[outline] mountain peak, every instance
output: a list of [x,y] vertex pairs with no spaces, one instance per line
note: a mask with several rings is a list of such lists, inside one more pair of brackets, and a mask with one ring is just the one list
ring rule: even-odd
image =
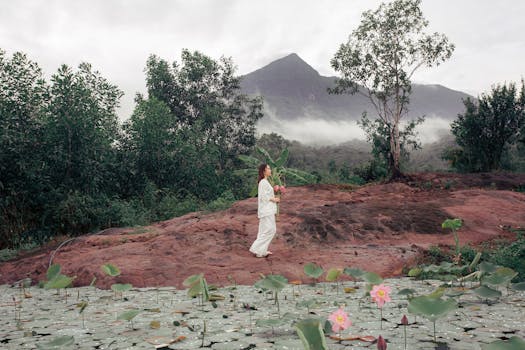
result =
[[261,74],[274,76],[283,78],[292,77],[295,79],[306,80],[319,77],[319,73],[306,62],[301,57],[295,53],[292,53],[274,61],[250,74]]

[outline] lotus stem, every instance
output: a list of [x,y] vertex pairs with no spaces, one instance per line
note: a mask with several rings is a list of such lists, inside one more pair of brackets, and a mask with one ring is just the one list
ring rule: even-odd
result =
[[382,314],[382,306],[380,309],[380,328],[382,331],[382,317],[383,319]]
[[435,344],[437,342],[436,335],[436,323],[434,320],[433,324],[434,336],[434,340]]
[[406,350],[407,348],[407,334],[406,325],[404,325],[404,349]]

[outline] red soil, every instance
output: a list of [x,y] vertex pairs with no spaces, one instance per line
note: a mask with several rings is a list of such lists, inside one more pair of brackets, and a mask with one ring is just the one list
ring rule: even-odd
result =
[[[314,185],[289,188],[281,203],[277,237],[269,247],[274,254],[267,258],[256,258],[247,250],[257,234],[256,199],[249,199],[237,202],[228,210],[212,213],[193,213],[141,228],[113,228],[96,235],[82,236],[59,249],[52,260],[61,265],[64,274],[76,276],[75,286],[88,285],[96,275],[98,287],[107,287],[113,283],[130,283],[137,287],[152,286],[182,286],[182,280],[193,274],[204,272],[207,282],[222,285],[230,284],[229,275],[239,284],[251,284],[259,278],[260,274],[279,273],[291,280],[308,281],[303,272],[303,265],[308,262],[316,262],[325,268],[338,267],[358,267],[388,277],[400,275],[404,267],[410,266],[420,259],[425,249],[432,245],[454,245],[453,235],[440,228],[444,219],[459,217],[465,221],[459,233],[461,244],[476,244],[497,239],[512,239],[516,236],[505,228],[525,226],[525,194],[511,190],[525,183],[525,174],[492,174],[470,175],[446,174],[417,174],[404,183],[369,185],[353,190],[349,187],[333,185]],[[39,250],[0,265],[0,284],[12,283],[26,277],[36,280],[44,280],[51,256],[58,246],[48,246]],[[104,276],[99,267],[110,262],[121,269],[122,275],[115,278]]]

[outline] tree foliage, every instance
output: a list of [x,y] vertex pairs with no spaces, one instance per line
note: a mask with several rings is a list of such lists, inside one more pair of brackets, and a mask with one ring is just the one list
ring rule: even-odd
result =
[[446,150],[444,157],[450,161],[453,167],[460,171],[475,172],[482,172],[500,169],[504,153],[520,138],[520,131],[525,125],[525,85],[523,81],[520,92],[513,83],[494,86],[490,94],[482,94],[477,102],[470,99],[464,100],[465,112],[459,115],[452,125],[452,132],[460,148]]
[[136,109],[130,121],[125,127],[127,132],[127,149],[132,152],[137,173],[143,174],[158,188],[169,188],[184,195],[191,194],[205,200],[213,199],[228,189],[232,178],[230,174],[237,161],[237,156],[248,152],[255,143],[255,123],[262,115],[262,101],[258,98],[250,98],[240,92],[240,78],[234,75],[235,68],[231,59],[223,58],[217,61],[201,53],[182,50],[182,64],[175,62],[171,65],[166,61],[154,55],[150,56],[146,65],[146,83],[148,91],[147,99],[139,97]]
[[439,33],[427,34],[423,30],[429,25],[420,8],[420,0],[396,0],[392,2],[381,4],[377,10],[364,12],[359,27],[353,31],[346,43],[342,44],[331,61],[332,67],[342,75],[336,82],[336,88],[329,90],[334,93],[358,93],[366,96],[374,107],[377,117],[382,121],[379,126],[385,128],[389,135],[388,145],[392,161],[390,165],[391,174],[394,178],[401,175],[400,163],[401,153],[400,121],[407,114],[411,89],[411,80],[414,73],[423,66],[430,67],[437,65],[451,57],[454,47],[444,35]]

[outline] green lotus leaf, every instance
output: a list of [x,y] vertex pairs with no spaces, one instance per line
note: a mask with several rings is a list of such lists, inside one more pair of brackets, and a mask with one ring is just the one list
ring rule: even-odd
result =
[[200,284],[200,280],[203,278],[203,274],[202,273],[198,274],[192,275],[188,277],[183,281],[183,285],[186,287],[190,287],[199,282]]
[[365,272],[361,277],[363,280],[370,284],[375,285],[381,284],[383,282],[383,278],[377,274],[373,272]]
[[337,280],[338,279],[342,272],[342,270],[337,268],[332,268],[327,271],[326,281],[329,282],[333,282]]
[[437,273],[438,273],[442,270],[441,269],[439,266],[432,264],[431,265],[425,266],[423,269],[424,272]]
[[417,267],[409,270],[408,275],[410,277],[417,277],[424,271],[420,268],[417,268]]
[[485,283],[493,285],[501,285],[509,283],[512,279],[518,275],[519,274],[515,271],[509,268],[505,267],[502,267],[497,269],[496,268],[495,272],[484,278],[483,279],[482,281],[485,285]]
[[267,275],[256,283],[258,287],[264,289],[269,290],[274,292],[278,292],[280,291],[287,285],[288,281],[284,276],[278,275]]
[[328,348],[322,326],[319,319],[306,319],[298,322],[295,325],[296,330],[303,344],[305,350],[327,350]]
[[462,225],[462,220],[458,218],[454,218],[456,219],[446,219],[442,224],[442,228],[447,228],[453,230],[458,230]]
[[46,273],[46,277],[48,281],[52,280],[53,279],[59,275],[61,271],[61,266],[58,264],[52,264],[48,269]]
[[502,293],[500,291],[496,290],[484,285],[480,286],[480,287],[473,290],[474,293],[483,298],[497,298],[501,297]]
[[443,296],[446,289],[445,287],[441,287],[441,286],[437,288],[433,292],[425,296],[429,298],[433,298],[435,299],[440,298]]
[[514,336],[507,340],[500,340],[487,344],[481,346],[482,350],[521,350],[525,349],[525,341],[518,337]]
[[117,267],[111,264],[108,263],[101,266],[101,270],[106,274],[113,277],[119,276],[121,272]]
[[36,344],[38,349],[46,350],[53,349],[60,349],[65,346],[69,346],[74,344],[75,341],[73,336],[59,336],[61,337],[57,337],[50,341],[46,343],[40,344]]
[[130,284],[115,284],[111,285],[111,290],[114,290],[112,291],[121,293],[123,292],[128,291],[132,288],[132,285]]
[[446,296],[451,297],[455,297],[460,296],[465,294],[465,291],[458,289],[454,290],[448,290],[445,294]]
[[293,315],[289,313],[285,313],[281,318],[257,319],[256,323],[257,326],[267,326],[274,327],[282,325],[288,323],[293,319]]
[[343,273],[349,276],[356,278],[356,279],[361,277],[361,276],[366,272],[362,270],[357,268],[344,268]]
[[314,278],[318,278],[322,275],[324,271],[321,267],[316,264],[311,262],[312,263],[307,263],[304,267],[304,273],[308,276]]
[[409,302],[408,308],[408,312],[414,314],[422,316],[433,322],[442,317],[446,316],[450,311],[455,310],[458,306],[457,302],[453,299],[448,299],[434,298],[426,296],[413,297]]
[[480,271],[486,273],[491,273],[496,271],[497,267],[497,266],[491,263],[487,262],[483,262],[478,265],[479,272]]
[[75,277],[70,277],[63,275],[59,274],[54,278],[46,283],[45,282],[44,288],[47,289],[61,289],[70,286]]
[[401,295],[403,295],[410,296],[415,294],[416,292],[416,290],[408,288],[405,288],[401,290],[396,294]]
[[135,317],[142,311],[140,310],[134,309],[121,313],[122,314],[118,315],[117,320],[123,320],[130,321]]
[[511,284],[511,288],[518,291],[524,291],[525,289],[525,282],[521,282],[519,283]]
[[301,308],[301,307],[306,308],[313,308],[320,305],[320,303],[315,299],[307,299],[309,300],[304,300],[300,302],[296,303],[296,307]]

